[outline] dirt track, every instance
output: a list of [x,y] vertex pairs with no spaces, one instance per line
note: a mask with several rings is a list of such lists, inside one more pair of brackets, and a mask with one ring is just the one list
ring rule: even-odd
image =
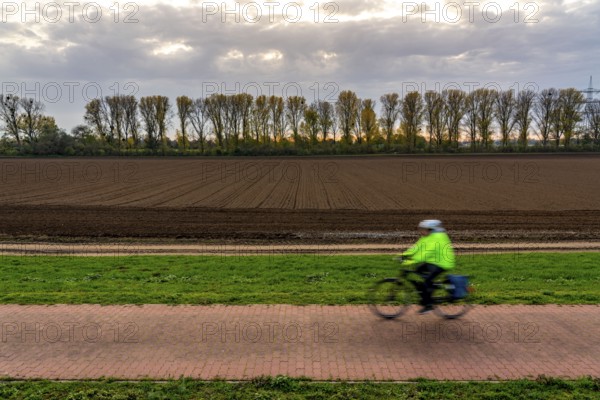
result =
[[[11,256],[37,255],[42,256],[96,256],[119,257],[149,255],[177,255],[248,256],[260,255],[269,256],[305,254],[322,256],[337,255],[397,254],[408,247],[411,243],[383,244],[296,244],[247,245],[205,244],[184,244],[164,243],[154,244],[130,242],[126,243],[76,243],[64,244],[48,242],[28,243],[5,243],[0,244],[0,255]],[[455,253],[462,255],[510,253],[523,254],[538,252],[571,252],[600,251],[600,242],[573,242],[537,243],[528,242],[508,243],[454,243]]]

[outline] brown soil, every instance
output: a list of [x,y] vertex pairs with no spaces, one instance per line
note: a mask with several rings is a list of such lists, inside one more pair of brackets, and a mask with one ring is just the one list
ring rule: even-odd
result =
[[329,243],[360,242],[392,243],[414,238],[416,234],[415,227],[419,220],[433,216],[440,217],[455,240],[464,241],[524,241],[600,240],[600,212],[590,211],[550,212],[535,211],[467,212],[447,211],[436,213],[412,211],[387,211],[383,212],[350,210],[320,211],[216,209],[124,208],[119,207],[5,206],[0,209],[0,234],[11,237],[40,237],[75,238],[192,239],[196,240],[241,243],[250,243],[264,241],[295,241],[309,243],[324,241]]
[[100,240],[111,238],[142,240],[196,240],[225,243],[246,243],[288,241],[303,243],[349,243],[360,242],[393,243],[413,240],[417,221],[426,218],[442,219],[455,240],[468,242],[571,241],[591,241],[600,239],[600,155],[537,155],[533,156],[384,157],[189,159],[0,159],[0,236],[5,239],[24,238],[67,240]]

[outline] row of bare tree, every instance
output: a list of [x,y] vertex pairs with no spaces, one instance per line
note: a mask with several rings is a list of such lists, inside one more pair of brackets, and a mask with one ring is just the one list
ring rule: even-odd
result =
[[45,108],[43,102],[28,98],[22,98],[12,95],[5,95],[0,94],[0,122],[2,122],[5,135],[15,140],[19,147],[23,142],[30,143],[35,143],[43,131],[58,130],[53,117],[45,116],[43,113]]
[[[261,143],[280,142],[287,138],[289,130],[294,141],[299,142],[304,134],[316,143],[319,139],[318,133],[337,129],[333,104],[326,102],[320,102],[307,106],[306,101],[303,97],[293,96],[286,99],[274,96],[259,96],[255,99],[251,95],[243,93],[234,95],[215,94],[207,98],[192,99],[186,96],[177,97],[174,107],[170,102],[169,97],[157,96],[142,97],[138,102],[134,96],[113,96],[102,99],[94,99],[87,104],[84,119],[100,136],[109,140],[131,140],[135,146],[139,143],[141,127],[145,133],[145,142],[152,148],[165,141],[168,128],[176,115],[176,129],[178,140],[183,147],[187,148],[192,141],[196,142],[202,152],[210,135],[221,148],[236,147],[240,141],[253,141]],[[320,140],[327,139],[325,134]]]
[[[232,95],[214,94],[206,98],[193,99],[186,96],[179,96],[173,107],[168,98],[163,96],[142,97],[139,102],[132,96],[115,96],[91,101],[86,107],[85,119],[102,137],[130,140],[136,145],[140,142],[139,129],[143,127],[148,145],[152,148],[165,139],[168,127],[175,116],[178,140],[185,149],[195,140],[202,151],[207,140],[211,138],[222,148],[235,148],[241,140],[261,143],[288,141],[315,143],[338,139],[338,132],[342,141],[360,143],[381,140],[389,146],[401,136],[412,150],[424,128],[429,147],[457,146],[465,139],[474,148],[490,148],[497,138],[501,146],[508,146],[514,141],[526,147],[533,132],[544,147],[552,141],[569,146],[572,138],[580,132],[587,133],[596,143],[600,138],[600,102],[587,102],[577,89],[546,89],[537,94],[531,90],[513,91],[499,91],[481,88],[469,93],[459,90],[429,91],[422,95],[418,92],[409,92],[402,98],[395,92],[380,97],[381,107],[379,119],[375,111],[376,103],[373,99],[360,99],[353,91],[342,91],[335,103],[319,101],[310,104],[302,97],[253,96],[244,93]],[[587,132],[579,129],[581,121],[586,123]]]
[[[501,147],[508,147],[515,139],[520,147],[527,147],[532,132],[543,146],[547,146],[553,139],[557,147],[561,141],[568,147],[573,136],[579,133],[588,134],[597,144],[600,139],[600,102],[586,102],[582,93],[575,89],[546,89],[537,94],[530,90],[523,90],[517,93],[512,90],[503,91],[481,88],[468,93],[458,90],[449,90],[441,92],[427,91],[423,97],[417,92],[408,93],[401,101],[396,93],[382,96],[382,116],[381,121],[387,142],[391,140],[396,119],[399,115],[401,131],[406,135],[410,148],[415,146],[418,133],[426,125],[429,146],[441,148],[445,143],[456,146],[465,138],[473,148],[481,147],[488,149],[498,139]],[[579,129],[581,121],[587,123],[587,129]]]
[[[488,149],[496,143],[505,148],[515,143],[524,148],[534,136],[542,146],[563,144],[568,147],[574,137],[585,137],[593,143],[600,144],[600,101],[586,102],[582,93],[575,89],[547,89],[537,93],[529,90],[503,91],[481,88],[468,93],[455,89],[443,91],[411,92],[402,97],[397,92],[380,96],[380,115],[376,113],[376,102],[371,99],[361,99],[352,91],[342,91],[335,102],[317,101],[309,104],[304,97],[253,96],[245,93],[232,95],[214,94],[206,98],[177,97],[174,105],[166,96],[149,96],[138,99],[134,96],[118,95],[93,100],[86,104],[84,117],[87,127],[80,127],[116,147],[157,149],[167,143],[169,130],[174,124],[179,148],[197,147],[203,153],[209,141],[224,150],[236,149],[240,143],[275,144],[285,142],[310,145],[321,142],[378,143],[388,147],[401,142],[413,151],[419,142],[425,142],[430,149],[456,148],[465,141],[474,149]],[[54,119],[43,115],[44,105],[32,99],[0,95],[0,119],[3,123],[5,134],[20,143],[35,141],[45,126],[54,125]]]

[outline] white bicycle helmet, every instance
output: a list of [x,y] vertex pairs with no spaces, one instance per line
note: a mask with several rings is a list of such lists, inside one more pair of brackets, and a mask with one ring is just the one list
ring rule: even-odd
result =
[[437,229],[442,228],[442,222],[439,220],[424,220],[419,223],[418,227],[431,230],[432,229]]

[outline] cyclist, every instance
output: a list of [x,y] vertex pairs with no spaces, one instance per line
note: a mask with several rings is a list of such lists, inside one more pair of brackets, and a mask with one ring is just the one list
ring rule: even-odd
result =
[[405,259],[407,265],[417,265],[417,272],[424,274],[424,283],[422,293],[422,308],[418,314],[425,314],[433,310],[432,303],[433,282],[436,277],[442,273],[455,267],[455,258],[454,253],[450,239],[442,225],[441,221],[437,220],[422,220],[418,226],[421,237],[416,244],[402,254],[402,258]]

